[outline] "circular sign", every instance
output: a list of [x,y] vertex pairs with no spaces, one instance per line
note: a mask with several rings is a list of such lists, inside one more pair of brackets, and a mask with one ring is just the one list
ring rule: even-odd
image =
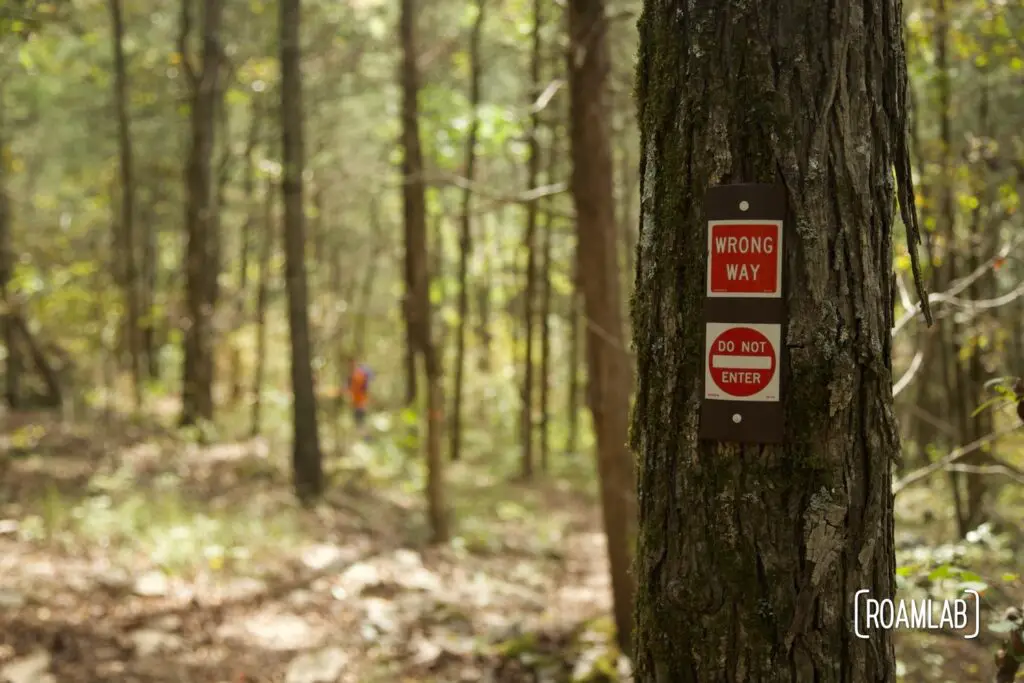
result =
[[776,354],[769,339],[758,330],[747,327],[734,327],[726,330],[713,340],[708,358],[708,372],[713,381],[725,394],[735,397],[747,397],[755,395],[766,388],[776,372]]

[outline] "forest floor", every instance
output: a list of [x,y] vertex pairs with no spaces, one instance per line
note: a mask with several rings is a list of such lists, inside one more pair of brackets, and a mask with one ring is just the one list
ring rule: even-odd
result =
[[454,542],[436,549],[427,545],[418,486],[412,485],[406,455],[394,449],[390,473],[370,446],[357,442],[341,467],[333,461],[330,491],[324,504],[306,511],[294,504],[282,454],[270,454],[263,440],[198,446],[165,429],[113,418],[88,424],[66,424],[46,414],[13,414],[3,419],[0,455],[0,679],[13,683],[89,681],[243,682],[333,682],[607,680],[621,659],[611,644],[607,568],[597,506],[588,497],[552,484],[487,481],[460,462],[449,471],[458,530]]
[[[562,481],[517,483],[485,476],[486,463],[452,464],[450,498],[458,521],[454,541],[438,549],[427,546],[417,460],[389,442],[353,445],[344,458],[330,458],[331,486],[325,503],[306,511],[293,503],[285,465],[288,453],[274,453],[262,439],[200,446],[168,429],[112,417],[80,425],[43,414],[11,414],[0,425],[0,680],[12,683],[118,682],[215,683],[328,683],[624,681],[629,679],[612,641],[605,551],[596,501]],[[915,638],[902,640],[905,681],[986,680],[993,648],[956,638]]]

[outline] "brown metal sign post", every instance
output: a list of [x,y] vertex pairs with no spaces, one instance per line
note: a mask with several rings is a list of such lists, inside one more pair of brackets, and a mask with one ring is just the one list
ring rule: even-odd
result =
[[785,384],[782,370],[786,363],[785,334],[786,315],[783,252],[786,195],[783,185],[737,184],[709,188],[705,202],[707,221],[707,281],[703,312],[705,330],[704,351],[704,394],[701,410],[699,438],[744,443],[782,443],[785,431],[783,403]]

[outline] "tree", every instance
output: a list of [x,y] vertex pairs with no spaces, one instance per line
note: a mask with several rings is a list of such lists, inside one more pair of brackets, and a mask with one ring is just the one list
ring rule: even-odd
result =
[[4,395],[8,407],[13,410],[19,408],[20,388],[21,360],[20,348],[17,343],[14,315],[11,311],[10,283],[13,273],[15,255],[12,244],[12,228],[11,203],[8,191],[8,183],[7,122],[4,118],[4,88],[0,85],[0,294],[5,309],[0,317],[3,327],[3,341],[5,348],[5,376]]
[[186,167],[186,252],[185,256],[187,321],[185,326],[183,342],[184,351],[181,425],[191,425],[200,420],[212,420],[214,411],[213,388],[214,371],[212,314],[215,303],[211,296],[217,289],[213,286],[218,276],[218,265],[212,257],[216,242],[213,232],[217,226],[212,214],[214,207],[212,161],[214,151],[216,110],[220,90],[221,54],[219,38],[223,7],[221,0],[208,0],[203,3],[201,64],[198,72],[191,62],[187,47],[192,25],[191,0],[182,0],[179,50],[190,91],[191,142]]
[[293,396],[293,474],[296,493],[301,500],[307,501],[318,497],[323,492],[323,478],[316,403],[311,363],[311,347],[307,307],[308,298],[305,259],[305,214],[303,200],[303,174],[305,167],[299,27],[301,9],[299,0],[280,0],[281,123],[283,172],[282,191],[284,214],[285,280],[288,302],[288,315],[291,343],[291,377]]
[[139,296],[139,285],[137,278],[134,217],[135,195],[133,167],[132,143],[128,105],[128,89],[124,50],[124,31],[121,0],[109,0],[112,30],[112,42],[114,57],[114,97],[118,123],[121,193],[120,234],[121,252],[117,257],[126,304],[126,317],[124,331],[127,342],[136,409],[142,404],[142,353]]
[[441,434],[444,406],[439,355],[433,341],[429,284],[425,186],[423,176],[423,157],[419,129],[419,79],[416,45],[416,21],[418,14],[416,0],[401,0],[400,31],[402,47],[401,83],[402,87],[403,205],[404,212],[407,289],[406,298],[406,314],[415,358],[421,359],[427,386],[427,395],[425,415],[426,431],[427,483],[426,494],[431,531],[434,542],[445,542],[449,536],[449,525],[443,489],[443,463],[441,455]]
[[[891,466],[900,449],[892,407],[891,331],[893,326],[892,245],[896,188],[920,292],[920,275],[914,250],[918,240],[906,134],[906,75],[900,0],[848,2],[840,16],[814,0],[768,0],[758,3],[678,0],[647,4],[642,18],[637,90],[642,146],[642,222],[632,317],[639,378],[631,441],[639,459],[639,530],[637,556],[636,663],[637,681],[895,681],[892,641],[885,631],[857,640],[851,627],[853,593],[865,587],[877,598],[891,598],[895,589]],[[785,272],[789,272],[788,383],[786,444],[774,448],[702,441],[697,438],[704,356],[701,308],[705,289],[704,193],[708,186],[743,182],[783,183],[790,209]]]
[[470,75],[469,102],[474,111],[467,136],[465,154],[465,171],[468,184],[463,190],[460,223],[460,239],[458,319],[455,378],[451,420],[451,459],[456,462],[461,456],[462,414],[462,401],[466,358],[467,320],[469,316],[469,293],[468,272],[472,246],[472,189],[470,185],[475,180],[476,150],[479,126],[479,117],[477,111],[480,105],[482,72],[481,55],[481,36],[485,15],[485,1],[479,0],[476,4],[476,15],[470,36]]
[[624,320],[613,185],[614,181],[610,134],[606,109],[606,79],[609,68],[604,0],[570,0],[568,14],[570,39],[569,62],[571,152],[573,165],[571,187],[577,218],[577,255],[586,326],[585,331],[588,378],[587,395],[595,432],[603,523],[607,542],[618,641],[624,652],[630,652],[634,584],[629,572],[632,538],[635,530],[634,467],[627,445],[630,395],[633,381],[623,330]]
[[[523,385],[521,391],[521,441],[522,453],[521,476],[527,480],[533,478],[534,464],[534,439],[535,331],[537,276],[537,260],[536,237],[539,213],[539,203],[537,198],[531,198],[526,207],[526,222],[524,234],[524,247],[527,257],[525,278],[523,311],[525,340]],[[528,93],[530,108],[530,120],[528,134],[527,186],[531,190],[538,185],[541,168],[541,151],[539,142],[540,124],[540,111],[536,104],[541,95],[542,33],[544,24],[543,1],[534,0],[533,13],[532,46],[530,60],[530,86]]]

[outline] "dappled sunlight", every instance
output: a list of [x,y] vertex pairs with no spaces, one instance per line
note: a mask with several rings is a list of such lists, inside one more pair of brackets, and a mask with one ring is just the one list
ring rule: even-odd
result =
[[[518,658],[522,633],[567,631],[606,612],[609,605],[606,559],[593,500],[559,480],[533,486],[504,484],[476,464],[462,463],[452,480],[461,522],[450,545],[425,548],[408,535],[410,518],[419,515],[420,497],[402,494],[397,482],[423,476],[420,469],[385,464],[402,458],[384,436],[373,444],[358,443],[336,471],[340,481],[323,505],[303,511],[285,494],[283,464],[261,440],[202,446],[163,431],[119,447],[111,457],[83,460],[51,454],[5,460],[3,524],[0,534],[0,573],[6,578],[0,596],[0,670],[29,671],[39,663],[20,643],[64,641],[68,653],[89,650],[90,656],[47,653],[45,667],[57,672],[88,671],[97,676],[147,676],[160,669],[194,677],[206,671],[234,679],[274,671],[301,683],[327,670],[355,683],[399,676],[431,676],[472,682],[503,658]],[[81,485],[73,490],[26,488],[20,478],[74,465]],[[82,448],[104,450],[101,432],[80,436]],[[47,433],[35,435],[31,450],[52,450]]]

